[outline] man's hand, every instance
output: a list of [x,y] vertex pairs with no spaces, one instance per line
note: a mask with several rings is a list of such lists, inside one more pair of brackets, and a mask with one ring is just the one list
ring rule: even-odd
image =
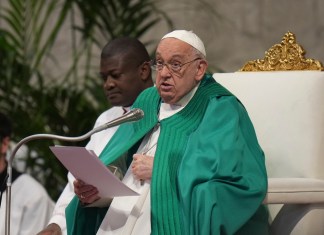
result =
[[133,155],[132,170],[133,174],[137,180],[146,180],[151,179],[152,175],[153,163],[154,158],[151,156],[140,154],[135,154]]
[[88,204],[92,203],[100,198],[98,195],[98,191],[97,188],[91,185],[89,185],[80,180],[75,180],[73,183],[74,187],[74,191],[77,196],[78,196],[80,201],[84,204]]
[[36,234],[39,235],[62,235],[61,229],[57,224],[53,223],[51,224],[50,224],[43,230]]

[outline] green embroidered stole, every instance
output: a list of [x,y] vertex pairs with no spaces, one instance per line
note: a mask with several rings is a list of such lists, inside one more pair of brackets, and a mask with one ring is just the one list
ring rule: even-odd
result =
[[[187,145],[190,134],[196,130],[200,123],[210,100],[211,99],[218,96],[231,95],[231,93],[215,81],[210,74],[205,76],[195,94],[185,108],[171,117],[164,119],[160,122],[160,134],[156,151],[154,158],[154,166],[151,184],[151,223],[152,235],[157,234],[181,234],[182,228],[181,211],[177,189],[177,172]],[[107,165],[111,163],[127,152],[133,146],[145,136],[158,122],[158,113],[161,101],[156,86],[143,91],[132,107],[144,110],[144,118],[139,121],[131,123],[127,123],[120,126],[116,133],[106,146],[100,155],[100,159]]]

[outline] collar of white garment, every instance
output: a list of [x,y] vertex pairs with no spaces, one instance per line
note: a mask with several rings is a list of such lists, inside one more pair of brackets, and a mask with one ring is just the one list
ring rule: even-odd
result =
[[130,111],[131,106],[130,108],[130,106],[126,107],[123,106],[122,109],[126,112]]
[[169,117],[173,115],[181,110],[187,105],[194,95],[199,85],[199,84],[195,87],[187,94],[182,98],[175,104],[169,104],[162,102],[161,104],[159,116],[159,120],[162,120]]

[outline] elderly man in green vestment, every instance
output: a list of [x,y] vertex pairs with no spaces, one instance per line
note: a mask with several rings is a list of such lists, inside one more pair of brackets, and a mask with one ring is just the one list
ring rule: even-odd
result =
[[259,146],[253,126],[245,109],[237,98],[214,80],[206,71],[208,66],[204,44],[197,35],[190,31],[176,30],[165,35],[158,44],[152,67],[157,71],[156,86],[145,90],[136,100],[132,107],[143,109],[145,116],[140,121],[121,125],[100,155],[101,161],[107,165],[111,164],[118,165],[125,173],[123,181],[126,185],[138,192],[139,196],[113,198],[112,204],[99,208],[85,206],[98,199],[97,189],[78,180],[74,182],[76,196],[71,202],[66,211],[68,233],[78,235],[84,234],[157,235],[181,235],[234,234],[263,235],[268,233],[268,212],[262,203],[267,191],[267,176],[263,151]]

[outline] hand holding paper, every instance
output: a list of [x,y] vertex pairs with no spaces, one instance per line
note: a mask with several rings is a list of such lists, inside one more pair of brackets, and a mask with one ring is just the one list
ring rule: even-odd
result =
[[72,174],[75,178],[79,179],[88,184],[95,186],[99,192],[100,202],[96,202],[91,206],[98,206],[108,202],[114,197],[123,196],[136,196],[139,194],[128,187],[115,176],[100,160],[93,152],[83,147],[77,147],[57,146],[54,147],[50,147],[51,150],[60,161]]

